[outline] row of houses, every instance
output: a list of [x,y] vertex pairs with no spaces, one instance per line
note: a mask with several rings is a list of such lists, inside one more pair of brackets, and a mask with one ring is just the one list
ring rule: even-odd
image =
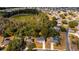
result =
[[[66,33],[65,32],[61,32],[60,35],[60,37],[57,36],[53,37],[48,37],[46,41],[45,42],[45,38],[43,37],[31,38],[27,40],[29,42],[34,42],[36,46],[37,47],[33,48],[39,51],[43,51],[43,50],[47,51],[48,49],[50,51],[55,50],[59,50],[57,51],[61,50],[64,51],[62,50],[66,50]],[[60,40],[60,38],[61,38],[61,39]],[[34,41],[32,41],[32,40],[33,40]],[[27,49],[26,48],[26,50],[27,50]]]
[[[26,42],[31,43],[32,42],[35,43],[36,47],[34,49],[36,49],[36,50],[50,50],[51,51],[51,50],[66,50],[66,33],[65,32],[62,32],[60,33],[60,38],[58,36],[55,36],[55,37],[48,37],[46,42],[44,37],[37,37],[37,38],[32,37],[32,38],[29,38],[29,39],[28,38],[27,39],[25,39]],[[5,39],[4,37],[0,36],[0,47],[6,47],[9,44],[9,42],[11,42],[11,40],[13,40],[14,36],[11,36],[11,37],[6,37]],[[61,39],[60,39],[61,38]]]

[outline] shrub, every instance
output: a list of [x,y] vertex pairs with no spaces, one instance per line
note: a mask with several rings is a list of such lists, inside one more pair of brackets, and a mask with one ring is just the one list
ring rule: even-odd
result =
[[76,28],[74,27],[78,25],[78,22],[74,21],[70,21],[69,24],[70,29],[71,28]]

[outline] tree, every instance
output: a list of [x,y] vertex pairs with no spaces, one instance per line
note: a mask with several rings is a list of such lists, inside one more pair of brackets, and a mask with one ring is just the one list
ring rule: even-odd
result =
[[60,29],[62,32],[66,32],[66,29],[62,26],[61,25]]
[[70,29],[71,28],[76,28],[74,27],[78,25],[78,22],[74,21],[70,21],[69,24]]
[[70,11],[69,14],[70,15],[75,17],[76,15],[74,12]]
[[5,49],[8,51],[18,51],[23,50],[23,49],[25,45],[24,41],[22,40],[24,39],[14,39],[7,45],[9,46]]
[[51,37],[59,36],[59,32],[58,32],[52,27],[51,26],[48,30],[48,36]]
[[10,17],[14,15],[26,13],[29,14],[38,14],[40,12],[36,9],[25,9],[21,10],[17,10],[9,12],[3,13],[5,14],[2,13],[4,17]]
[[34,33],[35,37],[37,37],[41,35],[38,33],[40,33],[42,28],[41,28],[39,24],[38,26],[36,26],[34,30],[35,32]]
[[20,49],[20,40],[19,39],[15,39],[9,43],[7,49],[5,50],[12,51],[19,51]]
[[67,20],[63,20],[62,22],[63,24],[67,24],[68,23]]
[[50,22],[52,27],[56,26],[57,25],[57,21],[55,20],[53,20]]
[[9,37],[10,35],[10,33],[9,33],[5,31],[4,33],[3,31],[3,36],[5,37]]
[[64,14],[60,14],[60,17],[63,19],[65,19],[65,15]]
[[58,19],[54,16],[53,15],[52,20],[56,20]]
[[34,47],[35,48],[36,47],[35,43],[31,43],[28,47],[28,51],[32,51]]

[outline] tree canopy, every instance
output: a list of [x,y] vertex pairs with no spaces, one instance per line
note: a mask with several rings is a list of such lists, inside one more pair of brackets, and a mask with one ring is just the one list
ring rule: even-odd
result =
[[70,21],[69,24],[70,29],[71,28],[76,28],[74,27],[78,25],[78,22],[74,21]]

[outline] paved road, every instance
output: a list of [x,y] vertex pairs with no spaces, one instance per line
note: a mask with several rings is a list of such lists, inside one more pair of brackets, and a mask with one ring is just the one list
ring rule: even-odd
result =
[[69,52],[70,48],[69,39],[68,35],[69,37],[69,29],[67,29],[66,34],[66,48]]

